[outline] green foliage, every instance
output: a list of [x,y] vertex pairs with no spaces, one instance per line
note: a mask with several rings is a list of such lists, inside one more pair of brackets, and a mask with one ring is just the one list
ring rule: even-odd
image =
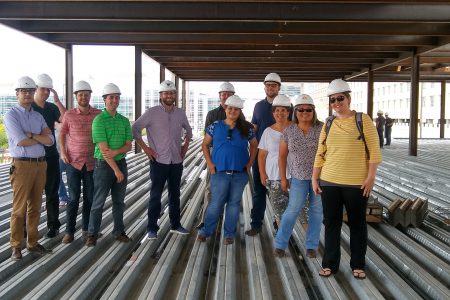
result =
[[0,149],[7,149],[8,147],[8,142],[4,126],[3,121],[3,120],[0,116]]

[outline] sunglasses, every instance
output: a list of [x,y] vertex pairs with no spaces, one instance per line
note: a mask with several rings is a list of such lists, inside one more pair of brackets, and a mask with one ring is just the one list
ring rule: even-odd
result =
[[306,112],[311,113],[309,112],[313,112],[313,109],[296,109],[296,111],[301,113]]
[[35,89],[18,89],[17,91],[20,93],[27,94],[25,93],[29,93],[31,94],[35,92]]
[[345,100],[345,96],[341,95],[340,96],[334,97],[330,97],[329,102],[329,103],[334,104],[336,101],[341,102]]
[[232,136],[232,129],[228,129],[227,136],[227,140],[231,140]]

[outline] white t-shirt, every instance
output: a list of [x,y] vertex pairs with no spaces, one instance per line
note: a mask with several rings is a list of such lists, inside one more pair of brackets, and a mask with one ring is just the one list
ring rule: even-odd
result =
[[[269,127],[264,130],[259,143],[258,148],[268,151],[266,159],[266,170],[265,170],[269,180],[280,180],[279,169],[278,160],[279,162],[279,146],[282,135],[283,134]],[[289,155],[286,167],[286,175],[289,180],[290,177],[290,170]]]

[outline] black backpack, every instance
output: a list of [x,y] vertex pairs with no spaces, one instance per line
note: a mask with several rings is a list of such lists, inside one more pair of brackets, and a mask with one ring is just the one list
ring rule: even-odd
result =
[[[360,134],[360,135],[357,140],[362,140],[364,143],[367,159],[370,159],[370,156],[363,130],[362,112],[356,112],[355,116],[355,120],[357,128]],[[331,127],[333,122],[336,117],[337,116],[331,115],[333,116],[329,116],[326,120],[325,127],[325,131],[326,135],[324,140],[323,140],[322,144],[325,145],[326,140]],[[322,157],[324,157],[326,152],[326,150],[322,155]]]

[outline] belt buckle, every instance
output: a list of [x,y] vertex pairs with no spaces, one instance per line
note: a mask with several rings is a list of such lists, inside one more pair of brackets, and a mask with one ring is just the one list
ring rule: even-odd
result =
[[225,174],[229,175],[233,175],[234,171],[225,171]]

